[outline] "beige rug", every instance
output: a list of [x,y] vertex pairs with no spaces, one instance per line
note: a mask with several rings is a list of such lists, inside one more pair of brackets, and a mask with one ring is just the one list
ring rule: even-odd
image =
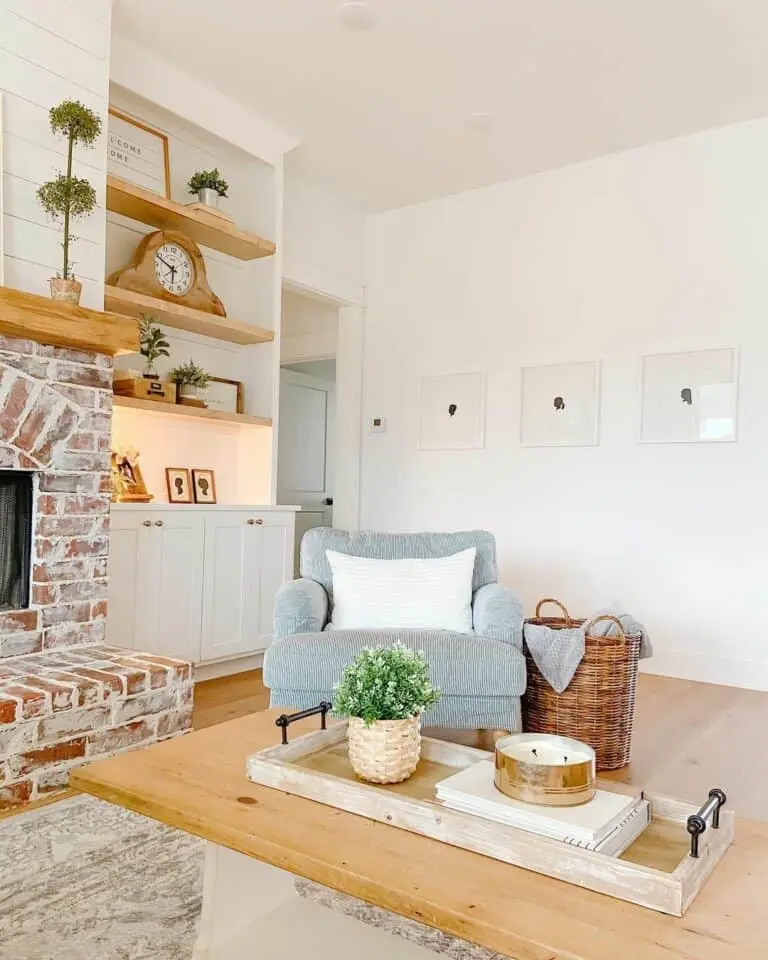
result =
[[[201,904],[204,841],[88,796],[80,796],[0,821],[0,959],[5,960],[187,960],[191,958]],[[496,960],[498,955],[307,881],[297,880],[297,892],[330,908],[341,911],[454,960]]]

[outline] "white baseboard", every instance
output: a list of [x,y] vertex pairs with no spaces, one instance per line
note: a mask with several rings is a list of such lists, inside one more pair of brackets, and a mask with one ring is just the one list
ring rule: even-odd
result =
[[640,663],[640,672],[690,680],[699,682],[764,691],[768,691],[768,661],[734,659],[705,654],[693,654],[689,651],[677,650],[656,651],[651,658]]
[[222,677],[262,668],[263,664],[263,652],[252,655],[209,662],[195,665],[194,670],[194,681],[198,682]]

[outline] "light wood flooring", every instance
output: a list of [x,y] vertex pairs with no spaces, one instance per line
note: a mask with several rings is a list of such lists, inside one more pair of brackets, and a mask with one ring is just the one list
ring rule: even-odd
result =
[[[730,803],[739,815],[768,821],[768,749],[765,744],[768,727],[768,693],[764,693],[649,675],[640,675],[631,767],[610,776],[615,779],[640,784],[646,789],[693,801],[704,801],[710,787],[720,786],[727,792]],[[260,669],[228,677],[201,682],[196,685],[193,727],[200,729],[265,709],[268,705],[269,695],[263,684]],[[453,740],[489,747],[487,742],[479,742],[472,731],[450,735]]]

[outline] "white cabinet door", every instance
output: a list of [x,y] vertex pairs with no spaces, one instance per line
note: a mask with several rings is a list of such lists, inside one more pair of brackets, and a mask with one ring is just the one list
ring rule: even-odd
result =
[[113,645],[135,649],[143,649],[143,638],[148,628],[146,603],[151,584],[147,574],[151,565],[152,525],[147,515],[117,511],[113,511],[110,521],[110,540],[107,632],[107,641]]
[[202,660],[207,661],[255,653],[264,650],[271,640],[273,607],[276,592],[292,575],[293,551],[293,513],[229,511],[225,513],[210,512],[206,518],[206,538],[202,640]]
[[148,650],[160,655],[185,659],[195,662],[200,660],[205,521],[204,516],[170,510],[152,517],[153,559],[151,574],[154,583],[148,592],[155,603],[150,616],[154,627],[152,639],[148,641]]

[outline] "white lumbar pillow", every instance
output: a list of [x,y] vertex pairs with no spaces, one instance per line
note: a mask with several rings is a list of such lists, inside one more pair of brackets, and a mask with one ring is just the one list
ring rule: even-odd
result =
[[332,571],[333,596],[333,629],[377,629],[386,628],[435,629],[472,633],[472,585],[476,551],[473,547],[445,557],[422,559],[375,559],[353,556],[330,550],[325,551]]

